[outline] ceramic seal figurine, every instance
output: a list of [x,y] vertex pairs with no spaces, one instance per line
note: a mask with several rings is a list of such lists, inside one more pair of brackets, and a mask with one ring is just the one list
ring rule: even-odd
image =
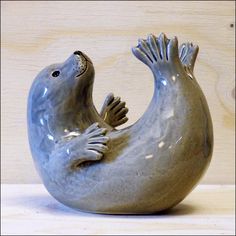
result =
[[177,38],[169,39],[162,33],[158,38],[150,34],[146,40],[139,40],[138,46],[133,48],[133,53],[136,57],[150,68],[154,76],[155,91],[149,106],[143,116],[131,126],[117,131],[116,127],[126,122],[128,110],[123,102],[112,94],[108,95],[99,115],[93,103],[92,96],[94,77],[94,68],[90,59],[83,53],[79,51],[74,52],[64,63],[51,65],[40,72],[32,84],[28,100],[28,133],[30,145],[35,164],[44,184],[51,195],[63,204],[76,209],[90,212],[120,214],[145,214],[158,212],[173,207],[185,198],[196,185],[206,170],[211,160],[213,145],[213,131],[211,118],[206,100],[193,74],[193,70],[198,48],[189,43],[184,43],[178,48]]

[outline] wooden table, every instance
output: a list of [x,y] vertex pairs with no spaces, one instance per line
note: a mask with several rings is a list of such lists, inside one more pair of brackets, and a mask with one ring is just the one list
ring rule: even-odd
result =
[[51,197],[46,191],[43,185],[38,184],[12,185],[3,184],[1,187],[2,193],[1,201],[2,205],[1,235],[17,234],[18,235],[35,235],[39,234],[56,235],[92,235],[121,234],[128,235],[132,234],[147,235],[164,235],[168,234],[181,235],[198,235],[202,234],[207,235],[225,235],[235,235],[235,203],[234,205],[235,189],[233,185],[203,185],[199,186],[180,204],[171,210],[167,214],[143,215],[133,215],[129,216],[121,215],[104,215],[84,213],[70,209],[64,206]]

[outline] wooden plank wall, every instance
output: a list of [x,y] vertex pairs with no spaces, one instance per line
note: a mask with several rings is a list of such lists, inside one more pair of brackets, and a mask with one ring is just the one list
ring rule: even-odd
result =
[[44,66],[65,60],[75,49],[79,49],[87,53],[92,59],[95,65],[96,73],[96,79],[94,89],[94,99],[96,105],[99,109],[107,93],[112,91],[126,101],[129,108],[129,122],[125,125],[130,125],[140,117],[147,107],[153,93],[153,80],[150,71],[132,55],[130,48],[136,44],[139,37],[145,38],[149,33],[158,34],[164,31],[169,38],[177,35],[180,42],[191,41],[199,45],[200,50],[195,69],[195,74],[207,98],[214,123],[215,145],[213,158],[209,169],[201,183],[209,183],[228,184],[234,182],[235,169],[235,151],[234,124],[235,112],[234,108],[235,96],[235,41],[234,2],[207,2],[203,1],[195,2],[147,1],[107,2],[43,1],[9,1],[1,3],[1,48],[1,125],[2,183],[36,183],[40,182],[32,162],[27,140],[26,125],[26,102],[29,89],[34,77]]

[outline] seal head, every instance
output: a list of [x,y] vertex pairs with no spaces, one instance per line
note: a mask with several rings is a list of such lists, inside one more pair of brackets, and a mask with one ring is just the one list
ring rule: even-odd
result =
[[[86,106],[92,103],[92,89],[94,78],[94,68],[92,63],[88,56],[79,51],[75,51],[65,62],[51,65],[42,70],[35,79],[29,95],[29,107],[28,118],[32,123],[39,124],[44,127],[44,132],[48,133],[54,138],[64,134],[65,129],[75,128],[78,114],[83,110],[82,106]],[[41,131],[37,130],[37,134]]]
[[[83,85],[86,86],[93,83],[94,73],[94,69],[91,61],[86,55],[79,51],[75,51],[64,63],[53,64],[47,67],[40,72],[36,78],[33,86],[35,87],[33,99],[36,100],[43,98],[42,100],[45,102],[45,98],[51,98],[46,100],[51,103],[52,106],[54,106],[61,102],[61,99],[65,100],[66,96],[67,98],[70,93],[76,94],[76,92],[81,85],[80,80],[83,80]],[[77,94],[78,97],[82,94]]]

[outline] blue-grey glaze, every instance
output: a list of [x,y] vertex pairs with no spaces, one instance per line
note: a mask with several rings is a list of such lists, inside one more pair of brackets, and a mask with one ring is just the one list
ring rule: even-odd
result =
[[182,44],[178,50],[177,38],[168,39],[162,33],[158,38],[150,34],[146,40],[139,40],[138,46],[133,48],[134,55],[152,70],[154,77],[155,91],[149,106],[143,116],[135,124],[117,131],[115,127],[127,121],[125,104],[119,98],[109,94],[99,115],[92,101],[92,93],[94,78],[94,68],[92,62],[85,54],[78,51],[69,57],[64,63],[51,65],[40,72],[34,81],[29,94],[28,103],[28,132],[30,145],[35,164],[45,186],[51,195],[64,204],[73,208],[85,211],[103,213],[126,214],[152,213],[173,207],[185,198],[188,193],[193,189],[205,172],[211,160],[213,145],[213,134],[211,118],[206,100],[193,74],[193,69],[198,50],[198,47],[188,43]]

